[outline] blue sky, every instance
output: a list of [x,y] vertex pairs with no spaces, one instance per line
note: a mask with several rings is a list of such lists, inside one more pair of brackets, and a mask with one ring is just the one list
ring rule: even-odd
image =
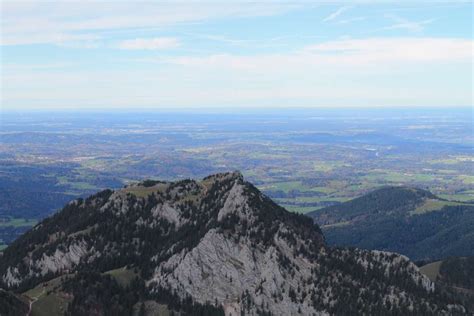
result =
[[342,107],[455,107],[472,106],[473,45],[472,30],[472,2],[447,1],[244,1],[87,1],[50,2],[2,1],[1,42],[1,105],[3,110],[42,109],[128,109],[219,108]]

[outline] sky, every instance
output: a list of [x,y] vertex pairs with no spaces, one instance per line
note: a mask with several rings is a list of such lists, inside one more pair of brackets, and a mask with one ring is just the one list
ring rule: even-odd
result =
[[227,109],[250,108],[316,108],[471,107],[473,103],[472,79],[473,75],[473,3],[469,1],[369,1],[265,1],[216,1],[104,1],[1,1],[1,110],[84,109],[147,109],[218,108]]

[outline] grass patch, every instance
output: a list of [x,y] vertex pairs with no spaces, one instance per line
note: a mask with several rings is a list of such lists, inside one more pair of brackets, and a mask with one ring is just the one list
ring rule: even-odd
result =
[[436,262],[430,263],[421,267],[420,270],[420,272],[424,274],[426,276],[433,282],[435,282],[437,279],[439,275],[439,272],[442,261],[438,261]]
[[23,295],[33,300],[31,315],[34,316],[39,316],[62,315],[64,314],[71,299],[63,293],[58,290],[62,283],[65,276],[62,276],[40,284],[36,286],[36,287],[25,292]]
[[460,163],[469,162],[473,162],[473,158],[470,156],[456,156],[458,157],[454,157],[442,159],[435,159],[427,161],[428,163],[433,164],[439,164],[454,165]]
[[334,162],[320,161],[316,161],[318,162],[314,162],[314,165],[313,170],[317,172],[330,172],[335,170],[336,169],[344,167],[348,167],[352,166],[348,163],[340,162]]
[[326,194],[330,194],[336,192],[337,190],[333,188],[329,187],[317,186],[318,187],[313,187],[309,190],[311,191],[318,192]]
[[[154,301],[150,300],[148,301],[143,302],[146,316],[147,315],[157,315],[164,316],[177,315],[177,313],[173,313],[170,309],[168,309],[167,305],[160,304]],[[141,301],[134,306],[134,315],[138,315],[141,307]]]
[[272,200],[278,201],[276,202],[284,204],[289,203],[316,203],[321,201],[323,199],[320,197],[296,197],[294,198],[275,198]]
[[332,224],[326,225],[321,226],[321,228],[328,228],[341,227],[346,226],[351,224],[351,222],[349,221],[345,221],[336,223]]
[[311,206],[309,207],[305,207],[294,205],[288,205],[280,204],[280,206],[284,207],[286,210],[297,213],[305,213],[318,209],[318,207]]
[[271,186],[272,189],[276,190],[280,190],[286,192],[288,192],[292,190],[301,190],[303,187],[301,181],[287,181],[285,182],[281,182],[273,183]]
[[433,211],[441,210],[444,206],[448,206],[465,205],[465,204],[457,202],[449,201],[444,201],[432,199],[427,199],[424,203],[416,208],[415,211],[411,212],[410,215],[421,214]]
[[52,292],[54,293],[46,294],[37,301],[33,303],[31,315],[34,316],[43,316],[60,315],[64,315],[67,309],[68,304],[70,300],[64,297],[59,294]]
[[467,184],[473,184],[474,182],[474,176],[466,175],[461,175],[457,177],[464,183]]
[[69,186],[74,189],[79,190],[96,190],[98,189],[96,186],[86,182],[72,182],[68,184],[70,185]]
[[[78,179],[71,179],[66,176],[59,176],[56,178],[59,186],[66,186],[74,190],[78,190],[82,191],[87,190],[97,190],[98,188],[94,185],[93,185],[88,182],[85,182],[87,181],[87,176],[85,175],[80,175],[82,176]],[[85,181],[78,181],[76,181],[80,179]]]
[[132,282],[132,280],[138,277],[138,273],[134,272],[133,270],[127,269],[126,268],[126,267],[116,269],[112,270],[103,273],[111,276],[116,280],[119,285],[125,288],[126,287]]
[[278,202],[280,204],[284,204],[286,205],[290,203],[296,203],[294,204],[303,203],[317,203],[329,201],[334,202],[344,202],[352,198],[350,197],[328,196],[323,196],[321,197],[306,197],[284,198],[274,198],[273,200]]
[[36,219],[16,218],[8,218],[1,221],[0,222],[0,227],[12,227],[10,226],[17,227],[28,227],[36,225],[37,221],[38,222]]
[[167,186],[169,185],[164,183],[160,183],[150,187],[140,186],[134,186],[125,188],[121,190],[123,192],[132,194],[138,197],[146,198],[147,197],[153,193],[161,192],[165,190]]
[[415,181],[418,182],[427,182],[436,180],[437,178],[434,174],[416,173],[412,173],[406,172],[404,173],[388,171],[390,172],[379,172],[372,174],[367,175],[362,177],[366,181],[378,181],[384,183],[407,183]]
[[98,226],[97,223],[96,225],[88,227],[88,228],[78,231],[75,232],[71,234],[69,234],[69,237],[73,237],[83,235],[89,235],[90,233],[94,228],[94,227]]
[[65,278],[65,276],[61,276],[39,284],[35,287],[23,293],[23,295],[24,295],[32,299],[37,299],[43,295],[47,293],[45,292],[51,291],[56,288],[62,284],[63,278]]
[[465,202],[474,200],[474,194],[470,193],[465,193],[467,194],[443,194],[437,195],[440,197],[444,199],[455,201],[458,201]]

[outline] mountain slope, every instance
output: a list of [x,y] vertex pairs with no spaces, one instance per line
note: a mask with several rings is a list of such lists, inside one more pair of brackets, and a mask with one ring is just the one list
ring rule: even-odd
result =
[[68,312],[77,315],[126,315],[164,308],[187,314],[217,315],[262,314],[284,315],[369,314],[449,314],[456,310],[462,312],[464,308],[438,295],[431,282],[405,257],[396,254],[364,250],[331,248],[326,246],[321,231],[309,218],[288,212],[259,192],[253,185],[244,181],[240,173],[225,173],[207,177],[200,181],[187,180],[176,182],[147,181],[115,191],[107,190],[85,199],[71,202],[60,212],[36,226],[6,249],[0,262],[0,272],[2,287],[32,296],[39,291],[41,296],[33,307],[47,299],[54,300],[58,306],[67,306]]
[[26,315],[29,310],[28,302],[23,298],[21,298],[14,294],[10,292],[0,289],[0,315],[5,316],[11,316]]
[[449,256],[463,256],[474,255],[474,205],[465,203],[447,201],[439,198],[425,190],[402,187],[385,187],[358,198],[338,205],[325,208],[307,214],[315,220],[322,228],[329,244],[344,246],[391,251],[406,255],[413,260],[443,258]]
[[439,290],[449,296],[459,298],[464,305],[474,309],[474,257],[451,257],[444,260],[430,263],[421,267],[420,271],[429,277],[436,285]]

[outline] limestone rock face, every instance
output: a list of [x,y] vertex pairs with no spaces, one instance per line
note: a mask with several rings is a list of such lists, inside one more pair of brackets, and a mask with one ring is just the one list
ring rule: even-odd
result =
[[463,307],[449,306],[434,299],[435,286],[405,257],[392,253],[327,247],[320,229],[310,218],[289,212],[277,205],[236,172],[212,175],[199,181],[185,180],[176,182],[146,181],[114,191],[106,190],[84,200],[80,199],[70,203],[60,212],[42,222],[8,248],[0,260],[0,278],[3,287],[20,290],[66,273],[94,269],[103,272],[123,267],[131,267],[137,270],[146,287],[147,299],[173,296],[179,299],[223,308],[226,315],[255,315],[264,313],[276,315],[376,314],[391,309],[407,313],[421,310],[442,315]]
[[[252,249],[245,240],[237,241],[227,239],[224,235],[212,230],[205,235],[198,245],[191,252],[178,254],[161,264],[156,270],[152,279],[161,286],[192,297],[196,297],[202,303],[216,301],[223,305],[228,315],[245,309],[246,302],[241,302],[242,294],[252,293],[252,303],[258,306],[267,306],[269,311],[273,314],[280,314],[290,315],[297,314],[299,309],[303,315],[317,314],[316,310],[311,306],[310,297],[305,297],[303,303],[293,303],[283,291],[289,291],[290,287],[297,288],[299,280],[305,280],[311,277],[311,265],[302,258],[297,258],[295,263],[299,264],[300,268],[295,275],[288,279],[285,272],[281,270],[277,260],[278,253],[282,250],[272,246],[266,249]],[[283,300],[275,304],[272,296],[282,296]]]

